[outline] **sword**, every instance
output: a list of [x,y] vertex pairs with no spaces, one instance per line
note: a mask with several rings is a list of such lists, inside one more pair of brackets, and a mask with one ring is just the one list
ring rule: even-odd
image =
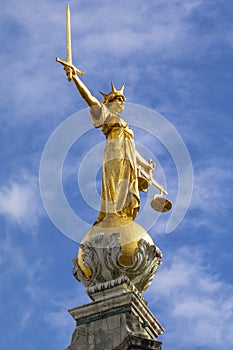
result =
[[[83,76],[84,74],[84,72],[75,67],[72,63],[72,59],[71,40],[71,33],[70,14],[70,9],[68,4],[67,3],[66,10],[66,38],[67,56],[67,61],[65,61],[61,59],[58,57],[56,57],[56,61],[63,65],[64,67],[67,66],[71,68],[75,71],[75,73]],[[70,71],[69,73],[68,80],[71,81],[72,81],[72,72]]]

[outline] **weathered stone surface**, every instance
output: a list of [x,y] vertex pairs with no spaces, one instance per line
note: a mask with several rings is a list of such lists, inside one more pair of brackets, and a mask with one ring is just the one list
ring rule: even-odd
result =
[[157,320],[148,309],[144,300],[139,294],[132,290],[118,296],[106,298],[81,306],[68,310],[76,322],[76,328],[73,334],[71,344],[66,350],[112,350],[117,349],[122,350],[127,349],[149,349],[154,350],[160,349],[161,344],[155,340],[164,330]]
[[154,340],[145,339],[132,335],[130,335],[126,338],[125,338],[123,342],[113,350],[143,350],[141,349],[148,350],[161,350],[162,348],[162,343]]
[[94,286],[87,288],[86,292],[93,301],[97,301],[107,299],[114,297],[120,296],[125,293],[133,291],[137,294],[139,298],[142,298],[141,293],[138,292],[138,291],[132,282],[130,282],[129,278],[126,276],[120,276],[119,278],[104,283],[100,283]]

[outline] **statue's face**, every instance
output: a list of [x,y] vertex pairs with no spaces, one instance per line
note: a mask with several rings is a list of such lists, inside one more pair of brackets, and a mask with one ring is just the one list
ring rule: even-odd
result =
[[123,111],[124,109],[124,98],[121,96],[115,96],[113,100],[109,102],[109,105],[111,109],[115,112],[119,113]]

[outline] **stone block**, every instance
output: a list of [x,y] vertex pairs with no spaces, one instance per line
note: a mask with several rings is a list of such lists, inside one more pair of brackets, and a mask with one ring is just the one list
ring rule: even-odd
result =
[[71,344],[66,350],[137,350],[141,349],[156,350],[161,350],[161,343],[156,340],[159,334],[164,331],[162,327],[146,306],[146,302],[139,294],[132,290],[117,296],[112,295],[106,298],[81,306],[71,309],[70,312],[76,322],[76,328],[73,334]]
[[117,314],[119,315],[114,315],[107,318],[107,320],[108,328],[109,330],[120,329],[121,325],[121,315]]

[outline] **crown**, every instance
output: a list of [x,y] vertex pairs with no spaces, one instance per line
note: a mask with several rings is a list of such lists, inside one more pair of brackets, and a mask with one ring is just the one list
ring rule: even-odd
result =
[[106,94],[100,91],[99,92],[104,96],[104,100],[101,102],[104,103],[112,102],[113,100],[116,96],[120,96],[123,97],[124,101],[126,100],[126,99],[123,93],[124,91],[124,82],[122,85],[120,89],[121,90],[117,90],[114,85],[112,81],[111,84],[112,91],[108,94]]

